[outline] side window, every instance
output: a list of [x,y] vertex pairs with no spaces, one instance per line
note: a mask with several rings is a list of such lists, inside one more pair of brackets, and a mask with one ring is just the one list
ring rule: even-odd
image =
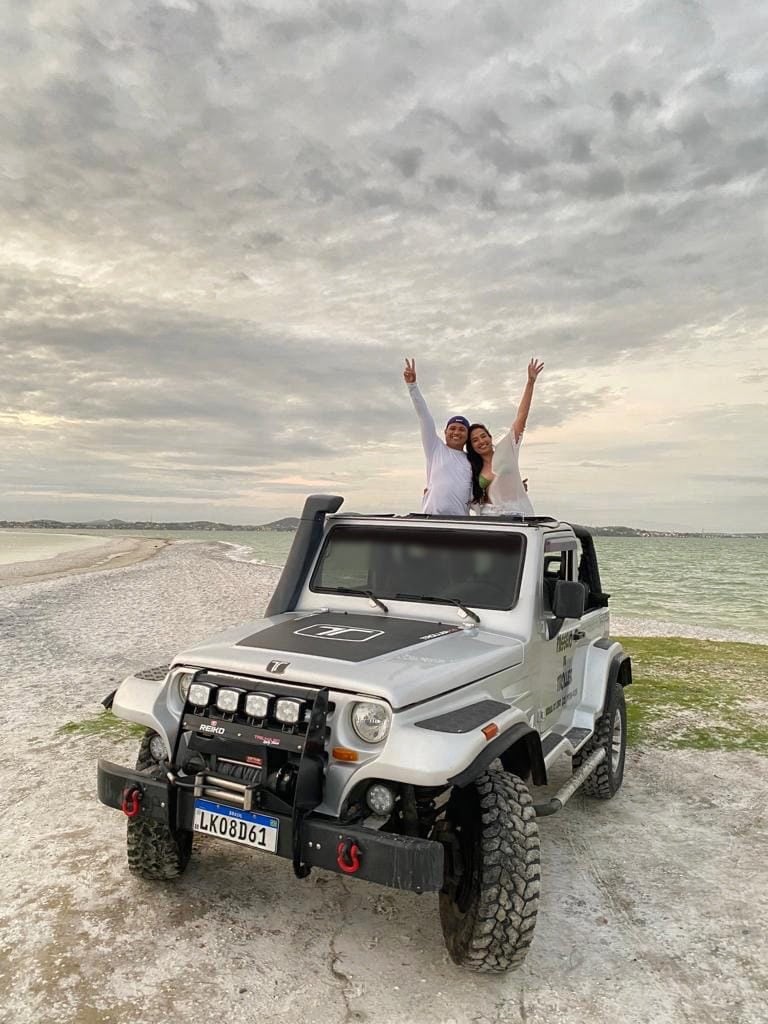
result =
[[575,580],[576,563],[574,546],[570,546],[559,550],[547,551],[545,547],[542,587],[542,605],[544,614],[551,613],[555,586],[558,580]]
[[566,553],[561,551],[544,555],[544,580],[551,580],[564,579],[563,571],[565,559],[564,557]]

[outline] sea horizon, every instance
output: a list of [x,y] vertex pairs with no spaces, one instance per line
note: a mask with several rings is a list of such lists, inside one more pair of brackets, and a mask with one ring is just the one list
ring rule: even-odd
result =
[[[768,600],[768,573],[760,540],[751,537],[663,536],[613,536],[596,534],[595,540],[604,590],[611,594],[610,609],[612,616],[638,628],[641,633],[665,631],[667,635],[707,635],[746,642],[768,643]],[[228,559],[263,566],[283,567],[296,532],[285,530],[172,530],[157,528],[133,530],[134,536],[188,543],[213,543],[225,545]],[[20,542],[26,533],[30,543],[61,536],[63,552],[69,547],[68,541],[74,536],[103,540],[132,536],[132,531],[96,529],[28,530],[0,528],[0,563],[12,561],[7,552],[10,537]],[[58,553],[51,548],[47,557]]]

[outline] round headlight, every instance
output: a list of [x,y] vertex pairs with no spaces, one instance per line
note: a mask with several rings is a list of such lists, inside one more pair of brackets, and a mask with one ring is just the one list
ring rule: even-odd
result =
[[352,705],[351,721],[354,730],[360,738],[369,743],[378,743],[383,741],[388,734],[391,718],[391,713],[388,707],[382,704],[370,702],[359,702]]
[[195,673],[193,672],[182,672],[176,676],[176,685],[182,701],[186,702]]

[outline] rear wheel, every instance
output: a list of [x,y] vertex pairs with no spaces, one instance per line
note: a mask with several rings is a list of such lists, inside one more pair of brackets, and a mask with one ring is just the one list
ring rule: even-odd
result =
[[582,789],[585,794],[601,799],[611,799],[622,786],[625,762],[627,729],[626,708],[623,685],[613,680],[609,685],[606,701],[602,715],[597,721],[593,738],[573,757],[572,764],[575,772],[594,751],[602,747],[606,752],[606,756],[584,783]]
[[[133,873],[147,880],[168,881],[180,876],[186,868],[190,859],[192,847],[192,832],[184,830],[175,830],[159,821],[139,817],[129,819],[127,825],[127,852],[129,869]],[[148,730],[142,740],[136,766],[137,770],[149,772],[158,766],[150,752],[150,741],[154,733]]]
[[540,882],[540,854],[538,829],[530,795],[523,781],[499,768],[489,768],[469,787],[454,790],[448,806],[444,834],[448,841],[445,884],[440,896],[440,917],[447,949],[454,962],[473,971],[500,973],[520,966],[525,958],[533,936],[538,906]]

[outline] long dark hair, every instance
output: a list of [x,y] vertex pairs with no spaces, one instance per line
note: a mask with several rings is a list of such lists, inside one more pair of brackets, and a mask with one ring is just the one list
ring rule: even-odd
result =
[[490,432],[484,424],[480,423],[475,423],[470,425],[468,432],[467,447],[467,455],[472,471],[472,484],[473,498],[474,502],[481,504],[488,503],[488,497],[484,488],[481,487],[479,480],[483,465],[483,458],[474,449],[471,439],[473,430],[480,428],[484,430],[490,435]]

